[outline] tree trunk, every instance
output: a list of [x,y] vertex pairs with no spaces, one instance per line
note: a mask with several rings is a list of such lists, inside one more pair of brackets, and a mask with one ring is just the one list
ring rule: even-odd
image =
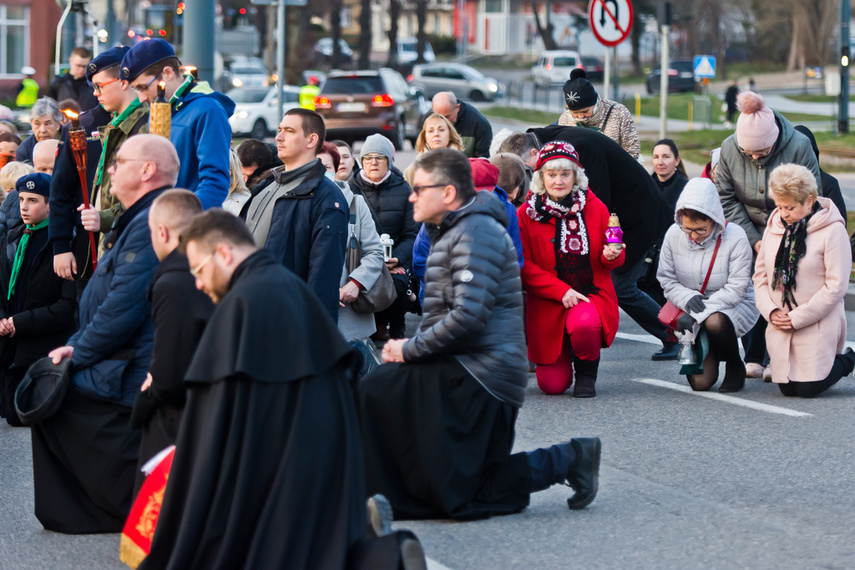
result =
[[427,0],[416,0],[417,33],[417,58],[416,63],[425,63],[424,52],[426,44],[426,33],[425,29],[426,23]]
[[340,43],[341,37],[341,18],[342,0],[333,0],[330,9],[330,23],[332,38],[332,55],[331,64],[332,68],[341,68],[342,56]]
[[398,45],[397,39],[398,35],[398,25],[401,8],[398,0],[389,0],[389,7],[390,25],[387,33],[389,41],[389,49],[387,62],[387,66],[396,69],[398,65],[397,49]]
[[552,35],[552,25],[549,18],[550,2],[547,0],[546,6],[547,14],[546,27],[543,26],[540,20],[537,2],[532,0],[529,3],[534,15],[536,27],[544,45],[544,49],[549,50],[553,50],[557,48],[556,43]]
[[359,45],[359,69],[370,69],[370,56],[372,40],[371,25],[371,0],[361,0],[361,11],[359,21],[360,26]]

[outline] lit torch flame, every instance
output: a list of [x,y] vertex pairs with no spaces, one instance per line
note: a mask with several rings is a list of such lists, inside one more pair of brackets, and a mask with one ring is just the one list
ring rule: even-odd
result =
[[63,112],[69,119],[71,119],[73,129],[74,128],[78,128],[78,119],[79,115],[71,110],[69,109],[64,109]]
[[186,65],[181,67],[181,71],[183,75],[187,76],[188,75],[192,75],[194,79],[198,79],[197,74],[197,67],[190,65]]

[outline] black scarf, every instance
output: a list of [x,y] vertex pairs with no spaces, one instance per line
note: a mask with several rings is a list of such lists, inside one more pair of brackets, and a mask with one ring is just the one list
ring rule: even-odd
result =
[[782,291],[782,301],[791,310],[798,305],[794,298],[794,294],[799,263],[806,253],[807,226],[810,219],[820,208],[819,203],[815,201],[811,213],[800,220],[790,225],[781,220],[784,227],[784,233],[775,257],[772,286],[773,290],[780,287]]

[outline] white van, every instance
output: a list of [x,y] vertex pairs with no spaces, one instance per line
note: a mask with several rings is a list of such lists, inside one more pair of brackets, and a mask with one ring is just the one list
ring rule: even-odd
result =
[[[417,58],[417,39],[413,38],[406,38],[397,40],[398,54],[398,64],[405,64],[414,63]],[[423,55],[426,63],[431,63],[435,62],[435,55],[430,43],[426,40]]]
[[583,68],[581,57],[577,51],[567,50],[548,50],[543,52],[541,56],[531,71],[533,81],[540,86],[546,86],[558,84],[563,85],[570,77],[571,71],[575,68]]

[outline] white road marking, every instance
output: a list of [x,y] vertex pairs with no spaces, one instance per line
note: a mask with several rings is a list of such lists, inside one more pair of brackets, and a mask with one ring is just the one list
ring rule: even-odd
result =
[[813,416],[811,414],[777,406],[747,400],[713,392],[698,392],[694,391],[688,386],[651,378],[634,378],[633,381],[686,393],[693,395],[712,399],[731,404],[761,411],[795,417],[800,417]]
[[616,337],[624,339],[656,345],[660,345],[663,343],[655,337],[651,335],[647,334],[634,334],[618,332],[616,335]]
[[428,570],[452,570],[438,562],[435,561],[427,557],[427,566]]

